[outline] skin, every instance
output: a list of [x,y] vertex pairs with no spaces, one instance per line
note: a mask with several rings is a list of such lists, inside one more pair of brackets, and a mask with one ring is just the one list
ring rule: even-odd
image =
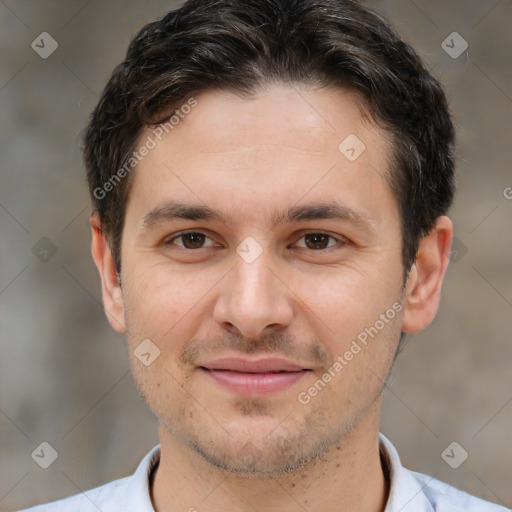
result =
[[[402,330],[414,334],[428,325],[436,314],[452,241],[452,221],[442,216],[423,240],[405,286],[402,279],[400,218],[396,202],[384,177],[390,152],[389,136],[363,116],[357,95],[346,90],[297,88],[276,84],[245,99],[223,91],[207,90],[196,96],[197,106],[138,163],[128,200],[121,252],[121,285],[97,214],[91,217],[93,256],[101,276],[104,307],[113,329],[126,334],[134,379],[139,391],[160,422],[161,461],[150,492],[156,512],[196,509],[200,511],[334,510],[375,512],[384,510],[390,486],[380,461],[378,438],[383,386],[390,372]],[[288,388],[263,396],[245,397],[224,388],[197,367],[214,358],[236,355],[246,357],[281,356],[311,370]],[[298,394],[307,390],[348,350],[357,335],[373,324],[396,303],[403,307],[333,379],[305,405],[298,400]],[[291,207],[327,203],[343,204],[365,219],[364,223],[346,219],[319,219],[274,223],[274,213]],[[223,214],[223,221],[170,219],[144,229],[143,217],[166,201],[206,206]],[[350,134],[356,134],[367,148],[355,161],[349,161],[337,147]],[[134,350],[147,337],[160,349],[160,355],[147,367],[135,357]],[[248,263],[235,250],[250,235],[263,250],[256,260]],[[188,229],[207,237],[183,238],[178,234]],[[318,231],[334,238],[313,237]]]

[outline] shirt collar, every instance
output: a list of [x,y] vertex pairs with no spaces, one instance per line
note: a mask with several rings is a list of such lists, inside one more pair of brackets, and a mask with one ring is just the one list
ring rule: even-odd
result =
[[[398,454],[394,446],[383,434],[379,434],[380,448],[382,458],[387,467],[390,483],[390,490],[386,507],[384,512],[435,512],[431,504],[424,493],[423,488],[411,472],[405,469],[402,465]],[[128,488],[127,502],[133,510],[140,512],[155,512],[151,502],[150,491],[152,475],[158,466],[160,459],[160,446],[156,445],[143,459],[132,477],[132,483]]]
[[132,476],[130,484],[127,488],[126,500],[126,504],[129,505],[130,509],[139,512],[155,512],[151,502],[150,493],[152,475],[154,471],[158,466],[160,459],[160,445],[157,445],[143,458],[135,472]]
[[380,446],[381,453],[384,461],[387,465],[390,484],[390,490],[386,507],[384,512],[435,512],[431,504],[423,490],[427,483],[423,488],[415,478],[413,473],[404,468],[401,463],[398,453],[393,445],[383,434],[379,434]]

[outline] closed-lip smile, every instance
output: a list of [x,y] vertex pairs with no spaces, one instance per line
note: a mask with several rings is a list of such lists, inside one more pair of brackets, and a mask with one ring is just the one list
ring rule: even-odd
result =
[[254,360],[238,357],[226,357],[213,360],[200,365],[198,369],[223,387],[239,395],[252,396],[264,395],[278,392],[290,386],[299,380],[312,370],[283,358],[273,357]]

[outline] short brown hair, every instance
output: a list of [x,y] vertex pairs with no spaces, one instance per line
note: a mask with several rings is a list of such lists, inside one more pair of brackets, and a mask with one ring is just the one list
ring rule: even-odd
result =
[[[120,251],[126,205],[132,179],[131,172],[122,179],[116,179],[116,173],[125,166],[135,148],[143,128],[167,120],[191,94],[214,87],[249,96],[259,86],[276,82],[302,83],[314,86],[336,86],[359,92],[365,99],[368,112],[377,124],[389,132],[393,141],[393,160],[386,174],[400,210],[402,225],[402,257],[405,275],[414,261],[420,239],[431,230],[437,217],[446,213],[453,199],[454,187],[453,128],[444,91],[413,49],[376,13],[352,0],[189,0],[162,18],[143,27],[130,43],[125,60],[115,68],[93,113],[85,134],[84,157],[89,187],[94,208],[98,213],[119,273],[121,268]],[[112,185],[107,193],[104,186],[109,181]]]

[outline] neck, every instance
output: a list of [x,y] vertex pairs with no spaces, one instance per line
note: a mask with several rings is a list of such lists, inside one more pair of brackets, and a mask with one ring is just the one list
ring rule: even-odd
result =
[[367,415],[358,425],[330,448],[319,460],[304,467],[300,472],[272,479],[266,478],[238,476],[213,466],[194,451],[180,443],[166,428],[160,427],[161,460],[155,476],[151,493],[155,512],[195,511],[208,512],[223,510],[236,510],[241,512],[259,510],[279,510],[283,512],[302,510],[313,510],[354,512],[364,510],[368,512],[384,512],[389,490],[389,485],[381,463],[378,435],[379,427],[378,416]]

